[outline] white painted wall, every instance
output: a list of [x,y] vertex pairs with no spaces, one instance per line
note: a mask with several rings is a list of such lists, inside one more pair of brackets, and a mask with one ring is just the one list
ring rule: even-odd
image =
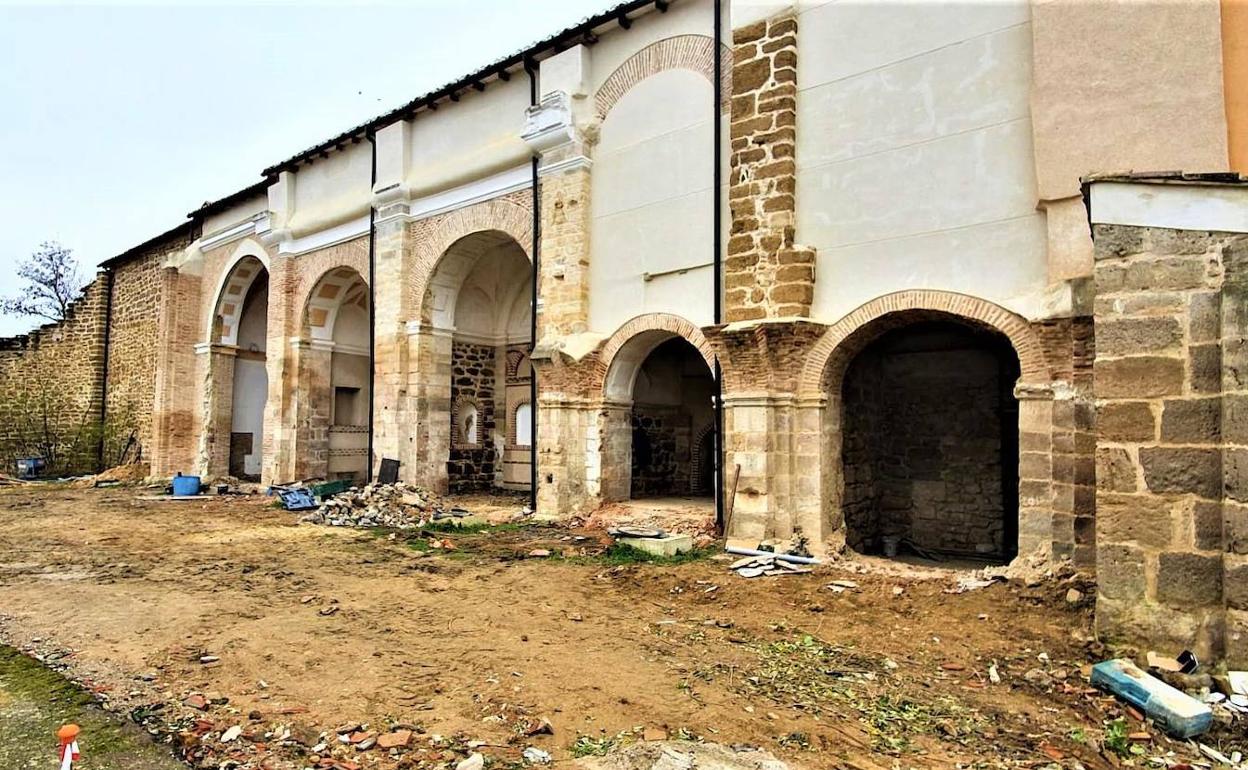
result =
[[326,158],[318,158],[313,164],[301,166],[294,175],[294,209],[288,225],[295,236],[301,236],[343,223],[367,214],[371,198],[371,178],[372,152],[368,141],[357,144],[348,144],[340,151],[331,152]]
[[799,15],[798,176],[798,241],[818,248],[814,316],[831,323],[871,299],[900,289],[929,288],[977,295],[1025,314],[1038,306],[1046,285],[1046,238],[1044,216],[1038,212],[1028,99],[1031,75],[1030,9],[1026,0],[991,3],[899,3],[835,2],[802,7]]
[[[607,335],[634,316],[647,312],[671,312],[699,325],[712,324],[711,218],[712,214],[712,86],[703,75],[687,70],[668,70],[641,81],[618,102],[603,123],[592,175],[592,217],[590,273],[590,328]],[[687,267],[689,272],[657,276],[647,282],[642,276]]]

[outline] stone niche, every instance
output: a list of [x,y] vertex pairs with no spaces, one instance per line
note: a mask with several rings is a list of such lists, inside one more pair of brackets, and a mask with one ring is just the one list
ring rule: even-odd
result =
[[1096,403],[1098,627],[1108,638],[1165,649],[1191,648],[1206,660],[1225,656],[1232,666],[1248,665],[1248,600],[1244,588],[1248,567],[1248,369],[1248,185],[1221,177],[1166,176],[1155,178],[1123,177],[1094,181],[1087,186],[1095,247]]

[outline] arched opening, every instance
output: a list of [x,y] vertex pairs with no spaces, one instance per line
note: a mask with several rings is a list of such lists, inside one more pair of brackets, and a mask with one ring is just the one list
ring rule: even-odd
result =
[[602,495],[605,502],[645,501],[647,509],[669,508],[695,510],[698,517],[712,516],[712,485],[706,482],[706,467],[713,469],[713,449],[706,448],[713,445],[713,398],[715,387],[711,370],[701,352],[685,339],[665,330],[652,329],[640,332],[623,344],[612,358],[606,375],[603,432]]
[[[267,270],[259,259],[250,256],[239,260],[227,277],[217,302],[213,319],[213,342],[220,350],[232,352],[231,364],[215,355],[210,365],[215,368],[228,365],[232,369],[228,378],[221,377],[219,368],[213,373],[214,395],[210,408],[214,414],[210,423],[216,433],[212,443],[219,446],[226,431],[229,437],[225,458],[215,455],[209,458],[208,473],[214,475],[224,472],[233,477],[251,481],[259,480],[262,472],[265,410],[268,394],[268,377],[266,365],[268,296],[269,283]],[[228,417],[222,414],[228,408]]]
[[[502,231],[482,231],[460,238],[444,254],[431,275],[422,305],[422,319],[431,331],[433,381],[427,387],[430,420],[443,426],[429,431],[430,441],[443,447],[439,465],[445,469],[447,486],[451,492],[496,489],[527,490],[530,485],[531,443],[519,444],[518,406],[530,400],[530,384],[533,374],[529,360],[532,278],[530,260],[521,245]],[[531,412],[527,412],[526,436],[531,436]]]
[[1018,404],[1013,390],[1020,373],[1019,359],[1008,338],[992,328],[952,315],[927,311],[906,311],[883,316],[852,335],[839,365],[844,377],[832,383],[840,398],[840,501],[848,544],[860,553],[965,558],[997,562],[1008,562],[1018,552]]
[[370,321],[368,285],[357,271],[348,267],[339,267],[328,271],[320,278],[310,293],[304,314],[299,367],[300,395],[307,404],[300,417],[297,459],[300,477],[357,480],[365,479],[369,460],[368,448],[370,377],[369,335]]

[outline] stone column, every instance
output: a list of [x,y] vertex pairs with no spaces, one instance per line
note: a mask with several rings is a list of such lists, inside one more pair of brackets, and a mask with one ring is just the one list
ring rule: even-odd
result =
[[1223,417],[1238,414],[1224,404],[1223,389],[1244,387],[1232,357],[1243,349],[1242,295],[1225,236],[1118,225],[1096,225],[1095,382],[1097,401],[1097,626],[1104,634],[1167,649],[1193,648],[1201,658],[1216,659],[1225,649],[1223,509],[1224,486],[1228,513],[1248,499],[1248,476],[1240,478],[1240,451],[1224,438]]
[[403,477],[441,493],[447,492],[451,436],[452,364],[453,332],[414,321],[408,324],[407,355],[409,376],[404,389],[407,424],[400,428],[406,432],[405,444],[398,446],[398,457],[407,469]]
[[202,379],[199,390],[201,399],[201,430],[196,472],[206,478],[211,478],[228,475],[229,468],[230,438],[232,430],[232,402],[233,396],[234,362],[237,352],[236,346],[202,343],[195,347]]
[[329,434],[332,406],[331,380],[333,343],[325,340],[296,339],[291,341],[293,363],[292,368],[296,372],[294,392],[290,395],[289,411],[292,418],[293,442],[293,467],[290,479],[327,478],[329,454]]
[[632,456],[632,403],[604,403],[598,418],[599,429],[595,432],[598,444],[590,454],[594,462],[588,481],[590,490],[604,502],[629,500],[631,491],[630,487]]
[[375,321],[373,438],[374,442],[373,472],[374,478],[381,458],[391,458],[400,460],[400,478],[416,482],[418,475],[410,464],[414,447],[413,437],[418,427],[411,413],[408,392],[410,342],[407,323],[412,313],[409,294],[411,283],[411,249],[406,200],[402,197],[395,199],[376,199],[377,212],[374,239],[375,272],[378,278],[373,288]]
[[177,267],[166,267],[161,270],[156,377],[153,410],[153,430],[151,456],[151,474],[156,477],[167,477],[181,471],[192,472],[196,465],[196,450],[195,437],[202,432],[194,399],[186,396],[196,390],[195,373],[198,359],[195,344],[199,334],[197,310],[200,306],[200,276],[182,272]]

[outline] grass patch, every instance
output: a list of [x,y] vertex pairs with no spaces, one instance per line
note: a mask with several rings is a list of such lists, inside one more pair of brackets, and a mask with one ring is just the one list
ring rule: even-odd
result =
[[604,756],[614,749],[624,745],[632,741],[634,735],[626,730],[614,735],[593,736],[584,734],[578,735],[569,748],[573,757],[578,758],[590,756]]
[[569,560],[583,559],[599,564],[603,563],[613,565],[642,564],[675,565],[705,560],[721,551],[717,548],[695,548],[689,551],[668,557],[655,555],[628,545],[614,542],[600,554],[584,557],[576,557]]
[[920,735],[931,735],[961,743],[981,726],[979,716],[949,698],[934,697],[930,700],[918,700],[903,693],[880,673],[886,670],[883,659],[848,648],[828,644],[808,635],[792,639],[752,644],[751,649],[757,656],[757,665],[740,679],[738,689],[754,698],[761,697],[811,714],[844,713],[849,708],[856,712],[872,737],[874,749],[894,755],[915,749],[911,738]]

